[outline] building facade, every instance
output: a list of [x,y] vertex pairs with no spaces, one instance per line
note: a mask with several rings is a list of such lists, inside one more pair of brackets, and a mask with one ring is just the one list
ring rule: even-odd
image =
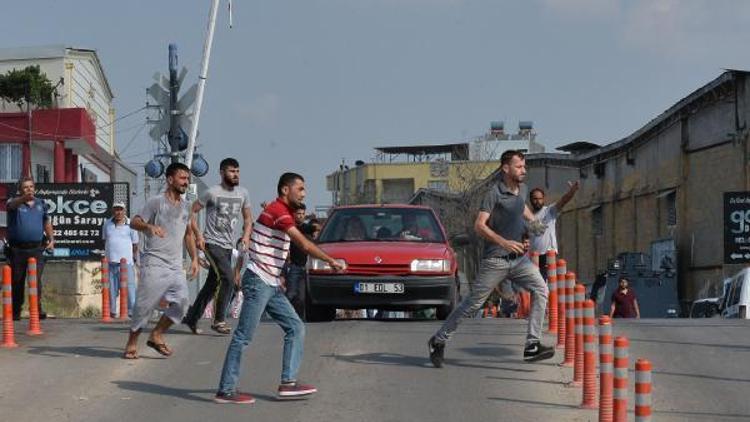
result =
[[[565,193],[568,181],[581,180],[580,189],[557,221],[559,252],[583,283],[592,283],[598,274],[611,268],[620,253],[637,252],[651,255],[650,270],[660,270],[665,256],[671,257],[676,265],[679,295],[684,306],[695,299],[719,293],[722,280],[736,273],[747,264],[725,264],[724,247],[724,193],[750,191],[750,143],[747,123],[750,118],[750,72],[730,70],[690,94],[624,139],[601,147],[587,142],[578,142],[559,148],[571,154],[528,154],[528,187],[539,187],[547,191],[547,203],[554,202]],[[411,202],[431,206],[439,212],[452,232],[473,232],[469,222],[475,217],[477,204],[487,186],[497,181],[498,174],[494,173],[467,192],[450,194],[424,189],[413,196]],[[470,279],[476,264],[474,256],[482,252],[477,250],[467,254],[465,270]]]
[[504,151],[512,149],[539,153],[544,151],[544,147],[538,142],[531,122],[520,122],[518,132],[514,134],[505,134],[503,122],[493,122],[488,133],[469,142],[450,144],[382,147],[376,148],[376,159],[369,163],[357,161],[352,169],[342,163],[339,170],[327,176],[327,190],[332,193],[332,205],[375,203],[407,203],[418,190],[425,189],[450,193],[467,191],[474,185],[485,179],[498,168],[500,157]]

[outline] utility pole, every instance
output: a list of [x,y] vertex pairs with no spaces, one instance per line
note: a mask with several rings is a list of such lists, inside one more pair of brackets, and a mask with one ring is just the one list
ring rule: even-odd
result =
[[177,101],[180,84],[177,75],[178,61],[176,44],[170,43],[168,48],[169,52],[169,116],[170,123],[168,137],[170,147],[171,161],[173,163],[179,162],[179,146],[181,139],[181,134],[178,117],[180,112],[177,107]]
[[199,121],[208,69],[210,55],[214,32],[218,6],[219,6],[219,0],[212,0],[206,38],[204,47],[201,70],[199,77],[196,102],[195,110],[188,140],[188,145],[185,157],[185,164],[192,169],[193,156],[198,129]]

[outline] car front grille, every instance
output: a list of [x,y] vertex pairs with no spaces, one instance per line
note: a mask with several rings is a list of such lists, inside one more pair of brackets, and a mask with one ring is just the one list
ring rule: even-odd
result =
[[347,269],[347,274],[377,275],[408,275],[410,272],[410,266],[405,264],[398,264],[394,265],[384,264],[348,264]]

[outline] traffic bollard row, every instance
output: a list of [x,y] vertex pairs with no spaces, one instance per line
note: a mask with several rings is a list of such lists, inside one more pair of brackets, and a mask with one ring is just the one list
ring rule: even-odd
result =
[[614,344],[614,367],[613,390],[613,422],[627,422],[627,406],[628,384],[628,368],[629,364],[628,349],[629,343],[627,338],[620,336],[615,339]]
[[652,381],[651,376],[652,366],[649,360],[643,359],[637,359],[635,366],[635,408],[634,410],[636,422],[650,422],[652,413],[652,396]]
[[556,262],[555,263],[556,253],[552,249],[546,252],[547,271],[549,288],[548,303],[548,333],[557,334],[558,330],[558,300]]
[[574,373],[572,386],[581,386],[583,379],[583,364],[584,354],[583,345],[584,341],[583,336],[583,312],[584,314],[583,304],[585,297],[585,287],[581,284],[576,284],[574,289],[575,305],[574,303],[575,313],[575,346]]
[[27,332],[28,335],[39,335],[43,334],[41,328],[40,322],[38,289],[37,268],[37,262],[35,258],[32,257],[28,259],[27,271],[29,302],[29,328]]
[[557,317],[558,321],[557,340],[557,347],[562,348],[565,344],[567,324],[566,312],[567,296],[566,282],[567,264],[564,259],[558,259],[556,268],[557,274]]
[[596,395],[597,380],[596,371],[596,332],[594,324],[595,316],[595,303],[591,300],[585,300],[583,306],[583,346],[584,358],[583,367],[583,395],[581,407],[591,409],[597,408]]
[[599,422],[612,422],[613,418],[613,369],[614,358],[612,338],[612,328],[609,316],[600,316],[599,321],[599,363],[600,383],[599,416]]
[[119,293],[120,297],[119,298],[120,307],[119,314],[119,319],[123,321],[127,320],[128,310],[128,280],[127,261],[125,258],[121,258],[120,262],[119,271],[119,282],[120,286]]
[[566,276],[565,295],[565,310],[566,320],[564,357],[563,366],[573,367],[575,358],[575,309],[574,305],[575,299],[574,293],[575,289],[575,274],[572,272],[567,272]]
[[111,322],[110,307],[109,275],[109,267],[107,258],[102,258],[101,263],[101,280],[102,302],[102,318],[101,322],[107,323]]
[[14,331],[14,324],[12,312],[12,286],[11,281],[12,277],[10,265],[3,266],[2,281],[2,294],[3,316],[3,340],[0,347],[7,348],[14,348],[19,346],[15,343]]

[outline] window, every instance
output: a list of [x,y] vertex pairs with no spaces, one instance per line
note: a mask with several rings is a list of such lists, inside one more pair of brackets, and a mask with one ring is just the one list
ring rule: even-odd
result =
[[36,183],[49,183],[50,181],[50,176],[48,167],[37,163],[36,168],[36,175],[35,179]]
[[428,184],[428,188],[432,190],[444,192],[448,191],[448,182],[446,181],[429,181]]
[[14,182],[20,179],[22,170],[22,150],[20,144],[0,144],[0,182]]
[[740,273],[735,279],[732,284],[733,284],[732,288],[731,297],[729,302],[729,306],[732,306],[738,304],[740,300],[740,295],[744,279],[744,274]]
[[676,196],[676,192],[672,192],[666,196],[666,208],[667,222],[667,226],[677,226],[677,217]]
[[595,236],[599,236],[603,235],[603,215],[601,206],[597,206],[596,208],[592,209],[592,232]]
[[599,162],[601,163],[596,163],[594,166],[594,172],[597,178],[602,178],[605,176],[606,162]]

